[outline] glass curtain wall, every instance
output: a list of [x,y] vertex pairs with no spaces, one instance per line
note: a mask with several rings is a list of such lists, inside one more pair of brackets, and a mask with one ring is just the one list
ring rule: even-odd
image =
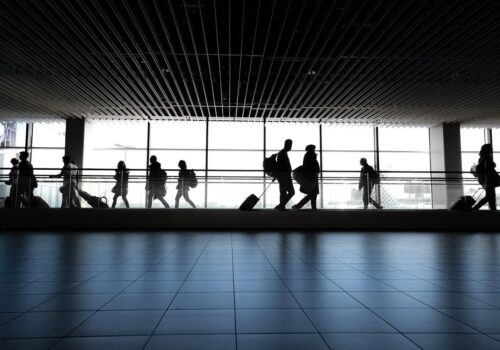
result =
[[[10,171],[12,158],[19,158],[19,153],[25,149],[26,133],[26,123],[16,122],[0,122],[0,174],[1,178],[0,185],[0,202],[9,195],[10,188],[11,187],[5,184],[6,178]],[[0,206],[4,204],[0,203]]]
[[[115,182],[112,169],[116,168],[118,162],[123,160],[130,171],[128,199],[131,207],[144,207],[145,199],[145,173],[147,149],[147,123],[140,121],[126,121],[122,122],[91,120],[86,120],[85,125],[84,152],[84,166],[87,170],[84,174],[86,178],[83,189],[93,195],[98,196],[104,196],[110,200],[113,196],[111,190]],[[123,206],[120,200],[117,207]]]
[[374,128],[361,126],[353,127],[337,125],[322,125],[322,157],[323,181],[324,185],[320,189],[322,193],[323,204],[324,208],[362,208],[362,195],[358,188],[359,184],[357,179],[361,167],[360,162],[360,158],[366,158],[370,165],[375,166],[374,137]]
[[[206,123],[195,121],[159,121],[157,122],[151,122],[150,130],[150,155],[155,155],[162,166],[167,172],[168,179],[167,184],[167,194],[166,199],[170,206],[174,206],[177,182],[177,178],[179,169],[178,164],[180,160],[184,160],[188,168],[194,170],[199,181],[196,188],[190,189],[189,194],[190,197],[197,207],[203,207],[205,200],[205,181],[206,132]],[[153,201],[153,207],[164,207],[157,201]],[[181,198],[180,207],[187,207],[186,203]]]
[[[429,177],[430,165],[429,132],[429,128],[399,128],[379,127],[379,157],[382,180],[380,188],[380,194],[382,205],[386,208],[432,208],[431,188],[430,184],[422,180]],[[396,173],[383,173],[385,172],[398,172]]]
[[464,185],[464,194],[473,196],[478,194],[476,192],[480,187],[475,177],[470,172],[471,167],[476,164],[477,164],[479,156],[478,154],[482,145],[486,143],[486,136],[485,129],[481,128],[461,128],[460,132],[461,140],[462,166]]

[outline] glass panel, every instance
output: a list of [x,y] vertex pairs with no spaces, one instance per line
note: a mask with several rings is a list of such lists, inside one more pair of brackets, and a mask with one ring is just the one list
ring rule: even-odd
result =
[[38,122],[33,124],[33,140],[32,147],[58,147],[65,148],[65,139],[66,125],[64,121],[59,121],[57,122]]
[[462,152],[467,151],[479,152],[480,148],[485,142],[485,134],[484,129],[480,128],[461,128],[460,130],[461,144],[461,148]]
[[16,122],[0,122],[0,149],[4,148],[15,147],[25,147],[26,131],[26,123]]
[[323,141],[322,139],[323,146],[323,150],[361,150],[368,151],[374,149],[374,134],[373,127],[358,127],[340,126],[332,124],[326,124],[322,126]]
[[86,121],[85,126],[84,163],[85,168],[109,168],[114,169],[119,161],[123,160],[129,169],[145,169],[146,165],[147,130],[147,126],[145,122],[136,122],[130,121],[116,122],[94,121]]
[[380,152],[379,156],[380,162],[380,166],[381,172],[388,171],[430,171],[430,158],[428,153],[395,152]]
[[429,132],[428,128],[393,128],[379,127],[379,147],[381,151],[408,151],[429,152]]
[[186,121],[180,121],[178,122],[168,121],[151,122],[151,133],[150,144],[152,148],[181,149],[193,149],[204,150],[206,146],[205,144],[206,132],[206,122]]

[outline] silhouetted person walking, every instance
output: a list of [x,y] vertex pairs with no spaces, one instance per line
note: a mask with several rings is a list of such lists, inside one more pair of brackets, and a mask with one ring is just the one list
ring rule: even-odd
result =
[[[8,179],[5,183],[6,185],[10,185],[9,198],[8,207],[13,208],[19,208],[21,203],[20,203],[17,193],[18,193],[18,189],[19,167],[19,160],[13,157],[11,160],[12,167],[8,175]],[[7,202],[6,205],[7,208]]]
[[194,203],[190,200],[189,196],[189,192],[190,188],[189,184],[191,180],[191,171],[187,170],[187,166],[185,160],[180,160],[178,164],[180,170],[178,176],[178,180],[177,189],[178,191],[175,198],[175,208],[179,208],[179,201],[181,197],[185,197],[184,198],[188,204],[189,203],[192,207],[192,208],[196,208]]
[[153,200],[157,199],[163,204],[165,208],[170,208],[169,204],[168,204],[164,198],[166,195],[166,185],[167,175],[165,171],[161,168],[161,164],[157,161],[157,157],[153,155],[150,157],[150,161],[147,188],[148,193],[147,200],[147,208],[151,208]]
[[318,176],[320,172],[320,168],[315,151],[315,145],[308,145],[306,148],[306,153],[304,156],[302,170],[303,168],[303,176],[307,183],[301,186],[301,192],[306,193],[306,196],[298,203],[291,208],[297,209],[301,209],[309,201],[311,201],[311,209],[316,211],[317,207],[317,198],[319,191]]
[[274,208],[280,210],[286,210],[286,205],[290,199],[294,196],[295,192],[291,175],[292,169],[288,155],[288,153],[292,147],[293,140],[287,139],[284,144],[284,148],[279,152],[277,156],[276,169],[276,177],[278,181],[279,185],[280,195],[280,201],[279,205]]
[[28,161],[29,153],[23,150],[20,154],[19,171],[18,186],[17,197],[14,203],[20,203],[22,202],[24,206],[28,207],[32,207],[33,195],[33,190],[38,186],[36,178],[34,174],[33,165]]
[[360,174],[359,185],[359,190],[363,190],[363,194],[362,198],[363,198],[364,209],[368,209],[368,204],[370,203],[379,210],[383,208],[375,200],[371,198],[371,194],[375,184],[379,182],[379,177],[373,168],[367,162],[366,158],[360,158],[360,164],[362,167]]
[[62,203],[61,208],[81,208],[80,200],[77,195],[78,183],[78,167],[74,163],[69,156],[66,155],[62,157],[64,166],[59,174],[51,176],[51,178],[63,178],[63,186],[60,187],[60,191],[62,194]]
[[111,189],[114,194],[112,205],[112,209],[116,207],[117,199],[121,196],[126,208],[129,208],[129,203],[127,197],[128,192],[129,172],[124,161],[119,161],[117,165],[117,170],[116,168],[114,178],[116,181],[116,185]]
[[500,178],[495,169],[496,165],[493,159],[493,149],[491,144],[483,144],[479,153],[480,158],[476,167],[479,182],[485,191],[485,196],[473,206],[473,210],[479,210],[487,202],[491,211],[496,210],[496,199],[495,188],[500,185]]

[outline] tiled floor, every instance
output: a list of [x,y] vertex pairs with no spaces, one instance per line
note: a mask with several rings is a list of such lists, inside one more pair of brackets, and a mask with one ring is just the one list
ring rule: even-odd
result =
[[500,349],[500,235],[491,234],[397,233],[240,233],[66,233],[0,234],[0,349],[170,349],[287,349],[385,349]]

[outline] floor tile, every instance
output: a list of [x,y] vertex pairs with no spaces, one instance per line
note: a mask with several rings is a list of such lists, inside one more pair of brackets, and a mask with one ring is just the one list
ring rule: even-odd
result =
[[60,341],[53,349],[56,350],[107,350],[111,349],[128,350],[141,350],[149,338],[146,336],[122,336],[120,337],[110,336],[104,337],[76,337],[66,338]]
[[408,334],[407,336],[418,345],[427,350],[475,350],[479,349],[484,350],[496,350],[500,348],[500,342],[494,340],[484,335],[478,334]]
[[323,279],[303,279],[305,280],[297,279],[290,280],[284,280],[284,282],[290,291],[301,292],[317,292],[338,291],[342,291],[340,287],[329,280]]
[[381,333],[377,334],[369,333],[324,333],[323,336],[331,349],[340,350],[416,350],[420,348],[414,344],[401,334],[385,334]]
[[236,293],[235,296],[236,304],[236,308],[300,308],[291,293],[287,292],[249,292],[245,293]]
[[208,334],[212,333],[216,334],[233,333],[235,332],[234,317],[234,310],[168,310],[155,332],[155,334]]
[[492,308],[492,306],[473,299],[463,294],[456,293],[442,292],[408,292],[407,294],[420,301],[425,304],[429,305],[434,308],[452,308],[463,309],[468,308],[477,309]]
[[436,310],[430,309],[374,309],[373,311],[388,323],[402,333],[472,333],[476,333],[475,330],[460,322]]
[[118,293],[128,287],[132,282],[130,281],[86,281],[66,291],[68,293]]
[[462,322],[482,332],[490,334],[500,334],[500,322],[497,321],[500,320],[500,310],[484,310],[462,309],[442,309],[441,311]]
[[126,293],[162,293],[177,292],[182,285],[182,281],[135,281],[126,288],[123,292]]
[[169,307],[172,309],[234,309],[234,300],[233,293],[178,293],[174,299],[173,304]]
[[233,281],[204,281],[190,280],[184,282],[179,292],[233,292]]
[[144,350],[166,350],[164,349],[173,350],[236,350],[236,344],[235,335],[153,335]]
[[50,299],[37,307],[34,311],[93,311],[91,310],[97,311],[113,298],[116,294],[62,294]]
[[310,350],[326,350],[328,347],[318,334],[238,334],[238,350],[303,350],[305,349]]
[[306,309],[305,311],[313,323],[320,332],[362,332],[373,333],[382,332],[389,333],[397,331],[375,314],[369,310],[365,309]]
[[49,337],[63,337],[91,315],[93,312],[33,312],[24,314],[6,323],[0,327],[0,338],[26,338]]
[[46,350],[51,348],[55,344],[60,340],[57,338],[27,338],[25,339],[0,339],[0,349],[11,350]]
[[315,329],[302,310],[296,309],[236,309],[236,315],[237,333],[315,333]]
[[466,293],[465,295],[473,299],[489,305],[496,308],[500,308],[500,293]]
[[99,311],[93,315],[75,330],[71,334],[71,336],[108,336],[131,335],[147,335],[151,334],[161,317],[164,311],[148,310],[150,311]]
[[53,297],[53,295],[0,295],[0,312],[25,312],[32,309]]
[[385,283],[375,280],[364,279],[360,280],[337,280],[335,283],[343,290],[350,292],[365,292],[363,291],[372,292],[396,291],[394,288]]
[[426,308],[430,307],[402,293],[398,292],[350,292],[351,296],[367,307],[372,308]]
[[445,292],[450,291],[446,287],[430,282],[432,281],[420,280],[383,280],[383,282],[392,287],[400,291],[407,292]]
[[174,297],[175,293],[123,293],[114,298],[101,309],[106,310],[150,310],[167,309]]
[[293,294],[302,308],[364,308],[364,306],[362,305],[353,298],[346,293],[342,292],[293,292]]
[[278,280],[235,280],[234,283],[235,291],[238,292],[283,292],[288,290],[287,286],[282,281]]

